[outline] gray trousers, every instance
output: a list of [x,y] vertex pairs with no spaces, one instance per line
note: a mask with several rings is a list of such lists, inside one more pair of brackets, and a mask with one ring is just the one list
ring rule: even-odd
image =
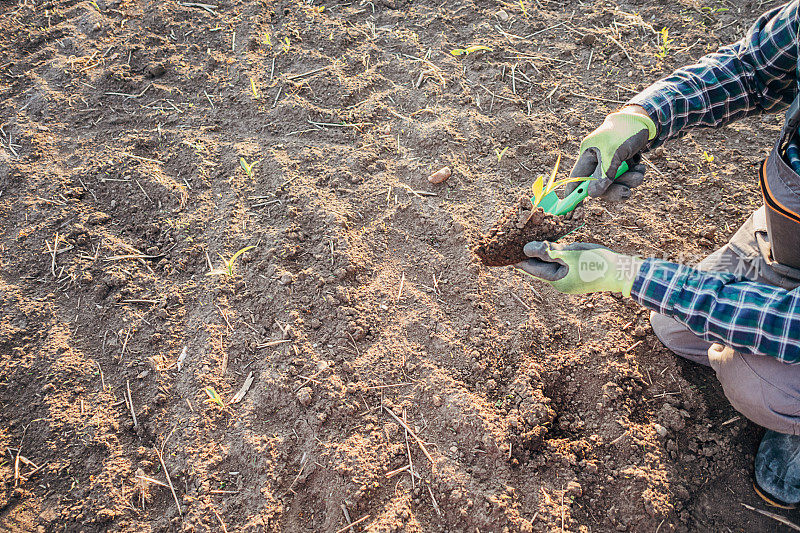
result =
[[[781,433],[800,434],[800,366],[783,363],[770,356],[751,355],[743,354],[723,345],[709,342],[697,336],[674,319],[652,312],[650,319],[654,331],[663,344],[676,354],[693,361],[713,368],[722,386],[726,396],[735,409],[756,424]],[[749,218],[725,246],[715,251],[698,265],[699,269],[707,271],[723,271],[740,273],[749,279],[788,289],[796,288],[800,282],[777,273],[762,256],[761,249],[768,241],[764,210],[763,206]]]

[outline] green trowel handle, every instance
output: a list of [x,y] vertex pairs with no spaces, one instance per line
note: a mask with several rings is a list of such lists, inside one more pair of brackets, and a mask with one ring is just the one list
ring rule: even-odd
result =
[[[581,182],[575,190],[563,199],[557,202],[550,213],[556,215],[563,215],[572,211],[588,196],[588,187],[591,180],[590,178],[585,181]],[[629,170],[627,163],[623,162],[619,167],[617,174],[615,178],[616,179]]]

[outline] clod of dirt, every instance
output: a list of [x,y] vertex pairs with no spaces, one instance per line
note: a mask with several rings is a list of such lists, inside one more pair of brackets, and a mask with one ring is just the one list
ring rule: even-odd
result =
[[523,251],[525,244],[532,241],[554,241],[573,230],[577,224],[574,216],[569,220],[562,216],[556,216],[546,213],[540,208],[534,209],[530,198],[523,194],[484,235],[479,236],[473,248],[474,252],[486,266],[503,266],[512,265],[523,261],[527,258]]
[[447,180],[451,175],[451,170],[449,167],[445,166],[429,176],[427,180],[431,183],[438,184],[443,182]]
[[146,74],[148,78],[157,78],[163,76],[166,72],[166,67],[160,63],[148,65],[146,69]]
[[303,387],[298,391],[296,395],[297,399],[302,406],[307,407],[312,403],[312,390],[308,387]]

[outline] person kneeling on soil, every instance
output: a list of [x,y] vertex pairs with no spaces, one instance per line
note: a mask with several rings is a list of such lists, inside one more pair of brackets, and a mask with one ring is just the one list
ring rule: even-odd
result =
[[[800,65],[800,17],[797,0],[763,14],[743,39],[677,71],[644,90],[584,139],[572,176],[592,176],[588,194],[624,200],[643,179],[640,154],[699,126],[720,126],[749,115],[788,108],[782,132],[758,173],[765,205],[752,214],[727,244],[703,260],[696,269],[660,260],[623,256],[598,245],[530,242],[524,250],[529,259],[516,266],[567,294],[582,294],[598,291],[617,291],[652,310],[651,324],[658,337],[673,353],[713,368],[730,403],[747,418],[767,429],[755,458],[755,490],[770,504],[790,508],[800,503],[800,364],[800,259],[800,97],[798,93]],[[634,171],[612,180],[624,160]]]

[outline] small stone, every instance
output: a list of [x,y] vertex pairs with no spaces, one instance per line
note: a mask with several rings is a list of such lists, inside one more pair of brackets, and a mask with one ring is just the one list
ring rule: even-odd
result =
[[591,46],[594,45],[597,40],[597,36],[595,34],[591,33],[586,33],[588,34],[583,35],[580,41],[580,43],[587,46]]
[[310,387],[303,387],[298,391],[296,396],[298,401],[302,406],[307,407],[312,403],[312,391]]
[[433,403],[435,407],[441,407],[443,403],[442,397],[438,395],[434,395],[433,398]]
[[654,427],[656,432],[661,438],[666,437],[668,430],[663,426],[655,422]]
[[497,14],[498,18],[503,22],[504,22],[508,21],[509,17],[508,13],[502,9],[497,12]]
[[669,169],[674,170],[680,168],[681,164],[677,161],[671,160],[667,162],[667,166]]
[[640,325],[635,328],[633,332],[633,336],[636,338],[641,338],[646,336],[647,330],[645,327]]
[[291,284],[294,278],[294,277],[291,273],[287,272],[284,272],[279,279],[279,283],[282,285],[286,285]]
[[451,170],[449,167],[445,166],[429,176],[427,179],[431,183],[437,184],[442,183],[448,179],[451,175]]

